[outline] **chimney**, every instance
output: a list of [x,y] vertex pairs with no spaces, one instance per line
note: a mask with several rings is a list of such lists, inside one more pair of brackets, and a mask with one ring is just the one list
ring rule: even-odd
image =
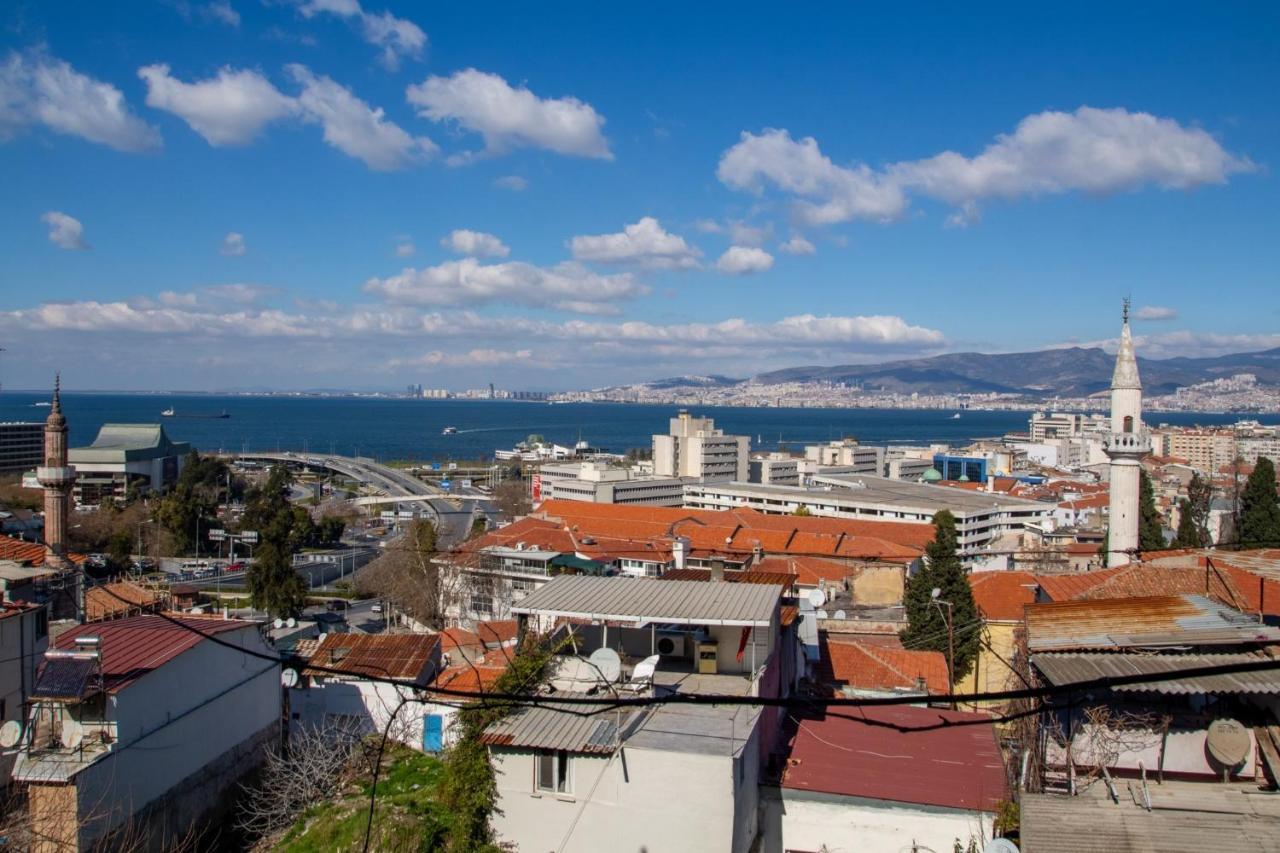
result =
[[988,474],[987,481],[987,492],[995,492],[995,474]]
[[764,552],[761,544],[757,543],[753,546],[752,553],[752,565],[753,567],[759,564],[764,558]]
[[713,582],[720,582],[724,580],[725,562],[722,558],[712,559],[710,580]]
[[916,687],[918,692],[927,695],[928,693],[928,689],[927,682],[923,675],[917,677]]
[[676,537],[672,544],[672,556],[675,568],[679,570],[686,568],[690,541],[684,537]]

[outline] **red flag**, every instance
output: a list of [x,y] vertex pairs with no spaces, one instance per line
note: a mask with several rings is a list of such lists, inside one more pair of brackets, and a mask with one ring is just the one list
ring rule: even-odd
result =
[[752,632],[752,626],[745,626],[742,631],[740,642],[736,657],[737,662],[742,662],[745,650]]

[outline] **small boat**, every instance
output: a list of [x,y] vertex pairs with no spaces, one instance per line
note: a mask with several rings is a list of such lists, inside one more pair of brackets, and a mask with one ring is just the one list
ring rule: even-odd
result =
[[225,409],[219,413],[190,413],[178,414],[174,407],[170,406],[160,413],[161,417],[174,418],[201,419],[229,419],[230,415]]
[[445,426],[442,431],[442,435],[454,435],[458,433],[458,429],[453,426]]
[[176,417],[176,413],[174,407],[168,407],[160,413],[162,417]]
[[961,419],[961,415],[958,411],[951,416],[951,419]]
[[33,404],[36,407],[51,407],[51,402],[47,401],[38,401]]

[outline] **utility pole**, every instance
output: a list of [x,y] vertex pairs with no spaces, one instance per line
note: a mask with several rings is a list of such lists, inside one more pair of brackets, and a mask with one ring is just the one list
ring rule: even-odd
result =
[[[948,694],[955,694],[954,642],[953,607],[952,603],[940,599],[941,589],[935,587],[931,593],[932,602],[938,607],[940,614],[943,618],[947,628],[948,644],[947,660],[948,682]],[[951,705],[952,711],[957,709],[956,702],[952,698]],[[941,611],[943,606],[947,608],[946,612]]]

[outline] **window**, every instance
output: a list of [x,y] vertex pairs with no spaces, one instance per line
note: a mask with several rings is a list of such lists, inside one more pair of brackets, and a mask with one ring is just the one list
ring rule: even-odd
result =
[[1123,420],[1123,433],[1133,433],[1133,416],[1125,416]]
[[478,594],[473,594],[470,598],[470,608],[473,613],[484,615],[491,615],[493,611],[493,596]]
[[570,767],[570,757],[568,752],[556,750],[539,750],[536,755],[536,790],[543,792],[567,794],[571,792]]
[[40,639],[46,636],[48,632],[48,614],[46,609],[42,607],[36,614],[35,629],[35,638]]

